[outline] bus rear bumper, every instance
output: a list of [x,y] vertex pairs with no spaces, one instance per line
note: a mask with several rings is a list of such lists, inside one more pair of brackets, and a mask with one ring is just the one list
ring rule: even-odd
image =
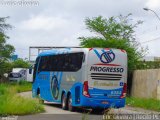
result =
[[83,100],[81,102],[81,106],[89,108],[120,108],[125,107],[125,98],[121,99],[103,99],[89,98],[83,97]]

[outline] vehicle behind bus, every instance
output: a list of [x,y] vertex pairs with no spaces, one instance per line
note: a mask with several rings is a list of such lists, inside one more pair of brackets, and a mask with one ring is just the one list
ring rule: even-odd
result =
[[9,76],[9,81],[17,81],[18,82],[22,80],[26,80],[26,73],[27,69],[23,68],[14,68],[13,68],[11,73],[10,71],[8,78]]
[[33,87],[32,89],[33,97],[39,96],[43,100],[53,102],[61,104],[63,109],[69,109],[70,111],[74,111],[75,107],[83,107],[97,109],[105,109],[113,107],[116,108],[120,108],[125,106],[125,100],[127,88],[127,55],[124,50],[104,48],[68,48],[64,49],[56,49],[51,51],[43,52],[37,57],[33,75]]

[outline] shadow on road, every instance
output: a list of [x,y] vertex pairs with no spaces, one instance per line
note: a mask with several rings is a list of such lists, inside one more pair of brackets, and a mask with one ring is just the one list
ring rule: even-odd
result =
[[[84,114],[97,115],[102,115],[105,113],[98,111],[93,111],[92,109],[88,109],[80,107],[77,107],[74,112],[81,113],[79,114]],[[56,108],[61,109],[62,109],[60,104],[46,103],[44,103],[44,105]],[[68,110],[63,110],[66,111]]]

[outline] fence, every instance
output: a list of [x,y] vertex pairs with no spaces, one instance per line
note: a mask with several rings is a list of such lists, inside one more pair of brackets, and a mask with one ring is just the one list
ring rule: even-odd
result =
[[160,69],[148,69],[146,70],[135,70],[133,73],[132,85],[131,92],[131,96],[135,97],[144,98],[149,98],[160,99]]

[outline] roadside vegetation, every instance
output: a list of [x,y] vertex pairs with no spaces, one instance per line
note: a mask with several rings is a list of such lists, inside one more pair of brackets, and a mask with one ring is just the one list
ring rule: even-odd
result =
[[8,84],[1,84],[12,88],[17,91],[15,92],[17,93],[29,91],[33,90],[32,89],[32,83],[30,83],[26,81],[22,80],[24,81],[16,82],[12,82]]
[[26,91],[30,91],[31,89],[31,83],[29,83],[22,81],[23,82],[16,83],[12,83],[6,84],[8,83],[0,84],[0,116],[11,115],[21,115],[32,114],[37,113],[45,111],[44,110],[43,106],[41,105],[37,99],[28,98],[24,98],[17,94],[17,93]]
[[150,110],[154,110],[160,112],[160,100],[150,99],[141,98],[127,97],[126,102],[127,105],[130,106],[134,107],[138,107]]
[[6,30],[11,29],[12,27],[11,25],[6,23],[6,19],[9,17],[5,17],[1,18],[0,16],[0,79],[2,79],[3,75],[3,74],[8,72],[8,67],[5,66],[8,66],[8,59],[11,58],[11,57],[13,54],[15,50],[14,46],[11,45],[7,43],[7,39],[9,38],[6,34]]
[[30,66],[29,62],[27,60],[19,59],[15,60],[17,61],[11,61],[12,54],[13,56],[14,54],[15,49],[13,45],[7,43],[7,41],[9,37],[10,36],[7,36],[6,32],[12,28],[12,26],[11,25],[7,23],[7,21],[9,17],[0,17],[0,83],[2,82],[6,82],[6,80],[3,75],[6,73],[10,73],[11,72],[13,68],[29,68]]
[[137,64],[138,65],[140,66],[138,62],[147,52],[147,48],[143,48],[137,40],[136,42],[136,35],[135,30],[139,25],[143,23],[142,21],[134,21],[130,18],[131,16],[131,14],[126,15],[128,16],[124,16],[120,15],[115,17],[115,16],[109,18],[105,18],[102,16],[95,17],[91,18],[86,18],[85,21],[86,27],[90,32],[95,34],[95,36],[83,36],[79,37],[80,41],[80,46],[90,48],[94,47],[107,48],[113,48],[122,49],[126,51],[128,56],[128,71],[131,72],[137,68]]
[[142,70],[145,69],[159,69],[160,67],[160,61],[158,58],[157,61],[139,61],[137,66],[138,67],[136,68],[141,70],[142,68]]

